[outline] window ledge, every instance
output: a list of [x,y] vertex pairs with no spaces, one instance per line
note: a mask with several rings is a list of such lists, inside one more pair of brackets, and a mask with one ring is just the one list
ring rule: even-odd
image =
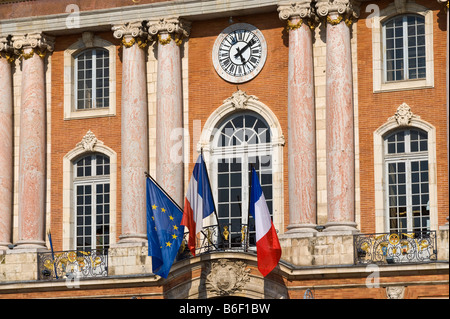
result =
[[381,83],[380,87],[374,89],[374,93],[389,92],[408,90],[427,89],[432,88],[435,86],[429,81],[425,79],[421,80],[416,80],[402,81],[386,83]]
[[109,108],[104,108],[100,109],[92,109],[86,110],[72,111],[68,114],[65,114],[64,119],[64,120],[81,119],[91,118],[98,117],[103,117],[114,116],[116,115],[114,111]]

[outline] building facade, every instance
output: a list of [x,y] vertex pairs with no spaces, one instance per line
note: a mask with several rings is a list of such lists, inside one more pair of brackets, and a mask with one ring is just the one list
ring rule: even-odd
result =
[[[350,0],[168,1],[146,0],[86,1],[0,0],[0,298],[206,298],[232,296],[252,298],[333,298],[448,298],[449,129],[448,88],[448,0]],[[145,176],[148,172],[181,207],[198,154],[204,155],[215,200],[216,214],[204,220],[208,231],[199,236],[199,253],[194,257],[180,253],[167,280],[153,274],[147,244]],[[248,213],[250,168],[255,166],[283,250],[278,267],[265,278],[258,272],[254,238],[254,222]]]

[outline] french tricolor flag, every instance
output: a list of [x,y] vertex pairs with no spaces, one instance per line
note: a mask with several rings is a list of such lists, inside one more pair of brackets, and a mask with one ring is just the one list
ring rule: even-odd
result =
[[203,219],[210,215],[215,209],[208,177],[202,154],[200,154],[194,167],[192,176],[189,183],[187,193],[185,199],[184,210],[181,225],[186,226],[189,230],[188,246],[194,257],[196,245],[195,244],[196,234],[202,230],[203,226]]
[[272,222],[269,210],[256,172],[254,168],[252,168],[252,175],[250,197],[250,213],[255,220],[256,238],[258,269],[264,277],[270,273],[277,265],[281,257],[281,248],[275,228]]

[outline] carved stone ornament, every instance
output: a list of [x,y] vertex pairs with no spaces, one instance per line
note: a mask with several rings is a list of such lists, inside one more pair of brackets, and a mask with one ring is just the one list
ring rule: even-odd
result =
[[410,108],[406,103],[402,103],[397,109],[397,110],[394,116],[390,117],[389,120],[395,120],[399,126],[406,126],[410,125],[411,119],[416,118],[420,118],[420,117],[412,113],[411,109]]
[[82,138],[81,142],[76,145],[78,146],[82,146],[85,151],[94,151],[95,145],[99,142],[94,133],[90,130],[88,130],[88,131],[84,137]]
[[94,34],[91,32],[83,32],[82,35],[82,40],[86,48],[90,48],[93,47],[94,39]]
[[224,100],[223,103],[226,103],[231,102],[231,103],[235,108],[240,109],[244,109],[247,107],[247,103],[251,100],[257,101],[258,99],[256,96],[252,95],[247,95],[246,92],[242,91],[243,90],[238,90],[232,94],[232,96]]
[[390,287],[386,287],[386,295],[388,299],[404,299],[405,289],[405,287],[403,286],[388,286]]
[[395,0],[395,5],[397,13],[402,13],[406,11],[406,0]]
[[6,36],[4,37],[0,37],[0,58],[6,58],[7,61],[11,63],[12,62],[14,61],[14,52],[12,45],[11,46],[10,36]]
[[311,6],[312,0],[300,0],[296,2],[290,2],[286,4],[281,4],[278,6],[279,18],[282,20],[286,20],[296,16],[300,17],[302,19],[311,18],[315,16],[313,11],[313,7]]
[[181,39],[189,37],[190,32],[191,28],[191,23],[185,20],[177,18],[162,18],[155,21],[149,21],[147,25],[148,27],[148,33],[150,37],[154,40],[161,34],[163,33],[171,35],[172,34],[176,39]]
[[141,38],[145,38],[147,37],[147,33],[144,29],[143,25],[141,21],[137,21],[133,22],[129,22],[117,25],[112,26],[113,35],[115,38],[120,39],[126,36],[130,36],[134,38],[140,37]]
[[250,279],[249,274],[251,269],[246,269],[247,264],[243,261],[231,261],[227,259],[220,259],[216,262],[212,262],[206,266],[206,289],[210,292],[222,296],[230,295],[242,289]]
[[11,44],[10,42],[10,38],[5,36],[1,36],[3,37],[0,37],[0,52],[8,52],[12,50]]
[[12,37],[13,46],[15,50],[22,51],[26,49],[37,50],[41,53],[48,52],[52,52],[54,49],[54,37],[47,36],[42,33],[33,33],[31,34],[25,34]]
[[330,14],[337,14],[342,17],[347,18],[358,18],[360,13],[359,8],[359,2],[354,0],[318,0],[316,4],[316,11],[319,17],[326,17]]

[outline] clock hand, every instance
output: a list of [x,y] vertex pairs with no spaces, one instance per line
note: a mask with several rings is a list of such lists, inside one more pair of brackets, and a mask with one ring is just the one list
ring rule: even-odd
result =
[[245,60],[242,55],[242,51],[241,53],[238,47],[237,52],[234,57],[235,57],[236,59],[239,54],[242,63],[245,64],[246,61]]
[[237,58],[237,56],[241,56],[241,61],[244,62],[242,58],[242,53],[246,51],[249,47],[255,43],[255,41],[256,40],[252,39],[241,49],[239,49],[238,47],[237,52],[234,57]]

